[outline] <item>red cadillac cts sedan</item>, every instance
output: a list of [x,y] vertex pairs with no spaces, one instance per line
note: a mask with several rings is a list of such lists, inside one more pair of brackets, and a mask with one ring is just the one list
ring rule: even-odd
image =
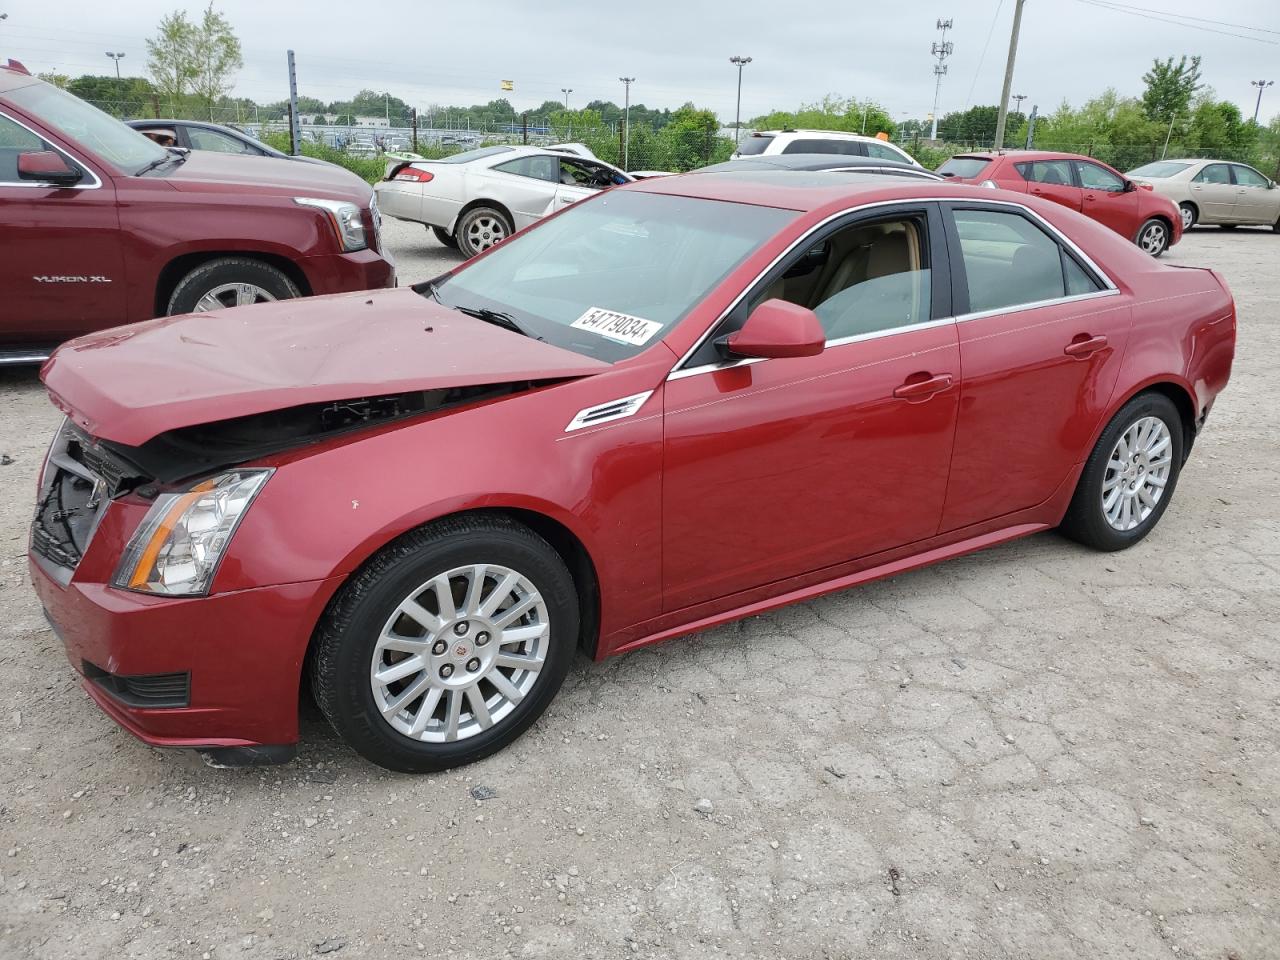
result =
[[1107,165],[1090,157],[1045,151],[1013,151],[964,154],[949,159],[936,171],[950,179],[1025,193],[1053,201],[1096,220],[1130,240],[1151,256],[1158,257],[1182,238],[1182,219],[1175,204],[1153,191],[1149,185],[1138,185]]
[[30,574],[87,692],[113,719],[150,744],[197,748],[218,763],[287,759],[295,748],[303,675],[332,726],[363,756],[390,769],[422,773],[476,760],[512,741],[546,709],[578,649],[598,659],[1051,528],[1104,551],[1142,541],[1169,506],[1181,468],[1232,366],[1236,324],[1232,295],[1212,270],[1164,267],[1092,220],[1024,194],[872,176],[748,171],[643,180],[572,206],[435,280],[413,288],[253,306],[217,314],[155,319],[67,343],[42,369],[52,401],[67,414],[44,467],[30,542]]

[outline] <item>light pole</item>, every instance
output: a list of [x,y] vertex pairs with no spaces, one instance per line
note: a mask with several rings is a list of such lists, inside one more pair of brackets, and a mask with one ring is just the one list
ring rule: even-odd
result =
[[1270,80],[1252,80],[1251,85],[1258,88],[1258,93],[1253,120],[1255,124],[1257,123],[1260,109],[1261,96],[1266,87],[1273,85],[1274,81]]
[[105,54],[114,61],[117,78],[118,80],[121,78],[119,61],[127,55],[122,52],[108,52]]
[[742,78],[742,71],[744,66],[752,61],[752,57],[732,56],[729,60],[732,64],[736,65],[738,70],[737,95],[737,104],[735,114],[735,146],[740,142],[740,113]]
[[1021,113],[1021,104],[1023,100],[1027,99],[1027,95],[1012,95],[1011,98],[1016,102],[1015,113]]
[[561,88],[561,92],[564,94],[565,100],[565,107],[566,111],[569,110],[569,95],[573,92],[573,88]]
[[630,85],[635,81],[635,77],[620,77],[619,80],[625,84],[624,128],[623,163],[623,171],[629,170],[629,97]]

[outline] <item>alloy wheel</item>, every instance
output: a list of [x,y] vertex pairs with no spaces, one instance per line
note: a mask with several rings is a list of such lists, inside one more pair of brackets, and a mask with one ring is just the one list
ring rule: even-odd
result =
[[1139,245],[1148,255],[1156,256],[1163,251],[1167,242],[1167,230],[1163,224],[1158,222],[1151,222],[1145,226],[1139,239]]
[[1122,533],[1136,528],[1150,517],[1162,497],[1170,479],[1173,445],[1168,426],[1158,417],[1147,416],[1136,421],[1119,437],[1108,458],[1102,485],[1101,507],[1109,525]]
[[409,593],[385,622],[373,653],[369,678],[375,703],[383,719],[401,735],[424,742],[453,742],[473,737],[503,721],[532,690],[545,663],[550,641],[548,606],[530,580],[518,571],[495,564],[473,564],[444,572]]
[[505,224],[495,216],[484,215],[471,220],[467,226],[467,233],[468,245],[476,252],[484,251],[507,238],[507,229]]
[[1184,205],[1180,207],[1180,214],[1182,223],[1182,227],[1184,231],[1190,230],[1195,222],[1195,216],[1191,207]]
[[264,288],[252,283],[225,283],[212,288],[197,301],[193,312],[205,312],[229,307],[249,305],[257,303],[275,302],[277,298]]

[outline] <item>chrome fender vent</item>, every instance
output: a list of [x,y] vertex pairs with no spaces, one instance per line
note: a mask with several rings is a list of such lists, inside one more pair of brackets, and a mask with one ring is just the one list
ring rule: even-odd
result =
[[566,433],[629,417],[635,414],[644,404],[654,391],[642,393],[585,408],[576,414],[565,429]]

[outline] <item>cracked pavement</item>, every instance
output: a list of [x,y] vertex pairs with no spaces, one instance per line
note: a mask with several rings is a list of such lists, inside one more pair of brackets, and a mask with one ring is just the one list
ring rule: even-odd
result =
[[[508,750],[459,772],[418,778],[390,775],[358,760],[308,707],[299,759],[289,766],[238,771],[208,770],[190,753],[150,750],[119,729],[80,690],[27,582],[24,553],[36,473],[58,418],[30,371],[0,370],[0,487],[0,800],[0,957],[31,958],[501,957],[1034,958],[1261,960],[1280,955],[1280,394],[1280,238],[1267,231],[1194,229],[1168,261],[1216,267],[1231,283],[1241,317],[1236,366],[1158,529],[1134,550],[1104,556],[1048,533],[615,659],[575,665],[560,696],[532,731]],[[405,282],[427,278],[455,259],[419,229],[392,221],[387,230]]]

